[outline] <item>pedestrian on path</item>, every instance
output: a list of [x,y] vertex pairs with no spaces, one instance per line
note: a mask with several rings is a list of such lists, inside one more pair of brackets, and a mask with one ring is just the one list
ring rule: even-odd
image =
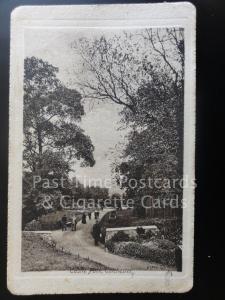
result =
[[77,218],[76,215],[73,215],[72,220],[72,224],[71,229],[72,231],[76,231],[77,222]]
[[62,231],[67,231],[67,219],[66,215],[64,215],[61,220]]
[[87,214],[83,213],[82,218],[82,224],[86,224],[86,215]]
[[93,226],[93,235],[95,243],[96,247],[97,246],[100,239],[101,230],[100,225],[98,221],[98,219],[97,219],[95,224]]
[[94,214],[95,218],[96,221],[99,217],[99,211],[95,210]]
[[91,219],[92,214],[90,210],[88,213],[89,220],[91,220]]
[[106,232],[106,227],[105,226],[100,229],[101,231],[101,243],[105,244]]

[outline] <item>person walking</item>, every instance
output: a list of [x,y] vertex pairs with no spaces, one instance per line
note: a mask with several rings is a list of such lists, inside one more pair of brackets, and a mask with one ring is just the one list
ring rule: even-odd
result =
[[97,246],[100,239],[101,230],[100,225],[98,221],[98,219],[97,219],[95,224],[93,226],[93,235],[95,243],[96,247]]
[[89,220],[91,220],[91,219],[92,214],[90,210],[88,213]]
[[72,224],[71,229],[72,231],[76,231],[77,222],[77,218],[76,215],[73,215],[72,220]]
[[63,231],[67,231],[67,219],[66,215],[64,215],[61,220],[62,230]]
[[82,224],[86,224],[86,215],[87,214],[83,213],[82,218]]
[[106,231],[106,227],[105,226],[101,228],[101,244],[102,242],[105,246]]
[[96,209],[94,213],[95,219],[96,221],[99,217],[99,211]]

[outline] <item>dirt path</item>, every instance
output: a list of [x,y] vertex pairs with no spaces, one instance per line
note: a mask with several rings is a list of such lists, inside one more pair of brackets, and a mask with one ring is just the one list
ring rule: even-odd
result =
[[[91,220],[87,219],[87,224],[82,224],[80,221],[77,225],[77,231],[68,231],[64,232],[60,231],[53,231],[52,236],[56,242],[58,248],[62,248],[72,254],[78,255],[84,258],[88,258],[93,261],[97,262],[114,269],[123,270],[168,270],[168,268],[156,263],[152,263],[142,260],[123,257],[106,252],[104,245],[95,246],[93,238],[91,234],[93,223],[94,225],[94,220],[93,215]],[[105,210],[102,212],[100,212],[100,218],[109,211],[110,210]]]

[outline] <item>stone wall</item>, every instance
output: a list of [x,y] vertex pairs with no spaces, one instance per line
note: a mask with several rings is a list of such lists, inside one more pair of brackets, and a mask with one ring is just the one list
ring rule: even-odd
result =
[[[107,228],[106,231],[106,236],[105,241],[109,240],[113,235],[120,231],[122,231],[127,234],[131,237],[133,237],[137,236],[137,227],[139,227],[139,226],[134,226],[136,227],[129,227],[111,228]],[[152,225],[148,226],[140,226],[141,228],[145,229],[147,232],[147,230],[151,230],[154,234],[154,232],[158,232],[159,230],[156,225]]]

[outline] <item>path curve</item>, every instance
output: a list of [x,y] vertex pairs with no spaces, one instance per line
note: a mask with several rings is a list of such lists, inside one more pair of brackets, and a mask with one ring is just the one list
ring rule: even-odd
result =
[[[95,221],[94,220],[93,215],[91,220],[87,220],[87,224],[82,224],[80,221],[77,225],[77,231],[69,231],[63,232],[59,230],[52,232],[52,236],[56,243],[58,248],[63,249],[71,253],[71,254],[78,255],[83,258],[88,258],[93,261],[100,263],[110,268],[120,270],[164,270],[169,271],[168,268],[162,265],[137,259],[123,257],[107,252],[102,244],[98,244],[100,245],[95,247],[93,238],[91,234],[92,228]],[[110,210],[105,210],[100,212],[100,218]]]

